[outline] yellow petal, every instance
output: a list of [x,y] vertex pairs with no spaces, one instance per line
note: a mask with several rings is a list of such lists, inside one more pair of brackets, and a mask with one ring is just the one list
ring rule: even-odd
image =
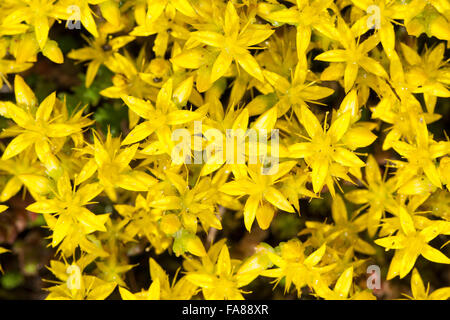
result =
[[349,191],[345,193],[345,198],[350,201],[357,204],[363,204],[368,202],[370,198],[370,194],[368,190],[352,190],[354,191]]
[[308,26],[307,27],[302,24],[298,24],[297,27],[296,39],[297,49],[297,53],[299,57],[303,56],[306,52],[310,42],[311,36],[311,28],[312,27]]
[[301,117],[300,121],[308,133],[308,135],[312,138],[314,138],[316,134],[319,134],[322,130],[322,128],[319,122],[314,114],[309,110],[307,106],[303,105],[301,107]]
[[333,142],[337,142],[341,140],[341,139],[347,131],[349,127],[350,124],[351,114],[350,112],[345,112],[338,118],[333,122],[329,129],[328,133],[332,139]]
[[347,92],[351,90],[355,82],[358,72],[359,67],[357,63],[355,62],[349,62],[351,63],[347,63],[345,68],[344,75],[344,84],[345,92]]
[[237,34],[239,30],[239,17],[233,4],[230,0],[227,4],[225,12],[225,17],[224,30],[225,34],[230,35],[237,35]]
[[183,50],[182,52],[171,59],[171,62],[175,65],[179,66],[183,68],[192,69],[196,69],[200,67],[205,61],[206,53],[204,49],[202,48],[196,48],[188,50]]
[[422,248],[421,253],[423,257],[424,257],[428,260],[437,263],[450,264],[450,259],[443,254],[443,253],[436,249],[428,245],[426,245]]
[[121,174],[116,182],[117,186],[127,190],[136,191],[148,191],[150,187],[154,185],[157,180],[148,174],[142,171],[134,170],[125,174]]
[[426,293],[425,288],[425,287],[419,273],[415,267],[413,270],[413,271],[411,279],[411,290],[414,298],[415,297],[416,298],[425,296]]
[[42,120],[47,121],[50,117],[52,111],[56,100],[56,92],[53,92],[43,100],[36,112],[36,120]]
[[76,217],[79,222],[85,226],[94,230],[102,231],[105,232],[106,230],[102,220],[96,215],[89,211],[88,209],[80,207],[76,212]]
[[99,4],[102,15],[105,19],[113,25],[115,26],[119,26],[120,24],[120,15],[119,4],[115,1],[109,0],[103,2]]
[[193,272],[191,272],[186,275],[186,280],[200,287],[205,288],[214,288],[214,283],[216,280],[216,278],[208,274],[199,273]]
[[311,165],[312,169],[312,179],[313,189],[315,193],[319,193],[322,189],[328,174],[328,169],[329,163],[327,158],[325,157],[319,157],[313,161]]
[[141,117],[145,119],[149,120],[151,116],[154,111],[154,108],[150,101],[148,101],[131,96],[127,95],[128,96],[123,96],[121,97],[122,99],[129,108],[135,113]]
[[422,60],[418,53],[410,47],[407,45],[401,42],[400,44],[405,60],[411,65],[417,65],[421,63],[423,61]]
[[262,230],[265,230],[269,228],[274,216],[275,210],[272,206],[267,204],[262,204],[257,210],[256,215],[256,219],[258,223],[258,224]]
[[15,94],[16,102],[18,105],[22,105],[27,106],[31,108],[36,105],[37,105],[37,99],[33,92],[28,85],[27,85],[22,77],[18,75],[16,75],[14,81]]
[[47,41],[49,29],[49,24],[48,19],[46,15],[37,15],[36,14],[34,23],[35,29],[36,38],[41,49],[43,49]]
[[367,57],[362,57],[358,62],[366,71],[374,74],[380,77],[387,78],[388,76],[386,72],[380,63],[374,59]]
[[439,174],[437,169],[434,163],[430,160],[425,160],[423,166],[423,167],[425,174],[430,180],[436,187],[441,188],[441,183]]
[[50,41],[47,41],[42,51],[43,55],[50,59],[53,62],[60,64],[64,62],[64,59],[63,54],[58,45],[56,41],[52,40],[48,40]]
[[136,126],[126,137],[122,142],[122,145],[125,145],[134,143],[143,140],[154,132],[156,128],[155,124],[150,122],[151,121],[146,121]]
[[401,226],[403,231],[406,235],[411,235],[415,234],[416,231],[413,220],[411,216],[408,212],[405,207],[401,206],[398,207],[398,212]]
[[318,264],[322,258],[326,251],[326,244],[324,243],[321,247],[313,252],[304,260],[304,264],[310,267],[312,267]]
[[260,67],[258,63],[254,57],[246,50],[240,50],[234,54],[234,58],[245,71],[252,76],[262,82],[264,82],[264,77]]
[[214,82],[223,76],[228,70],[232,62],[233,57],[228,53],[224,50],[222,50],[217,58],[214,63],[212,68],[211,75],[211,82]]
[[275,127],[275,124],[277,120],[277,109],[276,107],[272,107],[272,108],[263,113],[258,119],[256,119],[252,126],[253,129],[258,130],[266,130],[267,134],[270,135],[270,131]]
[[167,115],[167,123],[171,125],[177,125],[181,124],[188,123],[201,118],[203,116],[200,113],[186,110],[178,110],[172,112]]
[[185,15],[189,17],[196,17],[197,15],[196,11],[195,10],[192,6],[188,0],[171,0],[171,4],[179,11]]
[[334,199],[333,201],[332,208],[332,216],[335,223],[341,225],[345,224],[348,220],[347,212],[344,201],[343,200],[341,196],[337,195]]
[[387,23],[383,23],[381,28],[379,30],[380,39],[384,49],[390,59],[392,57],[394,53],[395,41],[395,37],[394,28],[392,24],[388,22]]
[[224,244],[221,250],[217,261],[216,272],[217,274],[227,276],[231,273],[231,264],[229,252],[228,247]]
[[181,223],[177,216],[174,214],[166,214],[161,218],[160,225],[161,230],[165,233],[169,235],[171,235],[178,231],[181,227]]
[[407,247],[404,249],[402,249],[404,252],[401,263],[400,272],[400,278],[402,278],[406,276],[411,270],[413,268],[416,261],[419,255],[418,248],[414,247]]
[[160,298],[160,294],[161,290],[160,285],[160,281],[159,279],[155,279],[152,283],[148,291],[148,296],[146,297],[150,300],[159,300]]
[[402,261],[403,260],[404,250],[396,250],[390,264],[388,272],[386,279],[389,280],[390,280],[399,275]]
[[287,79],[276,73],[267,70],[263,70],[263,74],[266,80],[277,90],[283,93],[287,91],[291,86],[291,85]]
[[66,237],[69,231],[69,228],[73,225],[73,221],[71,217],[66,213],[59,216],[53,229],[52,240],[52,246],[55,247]]
[[223,35],[220,34],[215,32],[207,31],[198,31],[191,33],[191,37],[196,40],[207,45],[215,47],[222,47],[225,43]]
[[100,37],[99,36],[94,18],[93,17],[90,9],[88,5],[84,5],[81,11],[81,22],[86,29],[96,38]]
[[173,93],[173,97],[176,102],[179,106],[184,106],[190,97],[192,92],[193,86],[194,78],[195,77],[191,76],[181,82],[178,86],[174,91]]
[[282,210],[289,212],[295,212],[288,200],[285,197],[282,193],[273,187],[268,187],[270,188],[267,188],[264,194],[264,198],[273,205],[279,209]]
[[334,291],[339,297],[343,298],[347,298],[352,284],[353,278],[353,266],[352,266],[348,268],[341,274],[341,275],[337,281],[335,287],[334,286]]
[[405,238],[400,236],[388,236],[390,237],[386,237],[375,240],[375,243],[380,246],[384,247],[387,249],[401,249],[405,247]]
[[352,167],[361,167],[365,166],[364,162],[360,159],[352,152],[344,148],[340,147],[336,148],[332,156],[335,161],[345,166]]
[[89,88],[94,80],[95,77],[101,64],[101,62],[97,60],[92,60],[88,65],[87,72],[86,70],[86,75],[85,84],[86,88]]
[[87,299],[92,300],[105,300],[112,292],[115,288],[116,287],[116,283],[112,282],[103,282],[103,280],[100,284],[94,285],[93,284],[93,288],[89,293]]
[[13,139],[8,145],[4,151],[2,157],[3,161],[11,158],[20,153],[31,145],[35,142],[35,138],[32,134],[26,133],[22,133]]
[[137,300],[137,298],[131,292],[126,289],[122,287],[119,287],[119,292],[121,296],[122,300]]
[[347,54],[345,50],[329,50],[315,57],[315,61],[316,60],[331,62],[343,62],[347,60]]
[[7,182],[1,193],[0,198],[0,202],[4,202],[6,201],[16,194],[21,188],[23,184],[21,180],[18,177],[14,176]]
[[341,138],[341,142],[345,144],[349,149],[354,150],[360,148],[366,147],[372,144],[377,138],[375,134],[371,132],[371,130],[365,127],[361,126],[355,126],[349,129],[348,129],[344,136]]
[[202,243],[200,239],[196,236],[194,237],[189,239],[186,244],[186,250],[192,254],[202,257],[202,256],[206,256],[206,252]]
[[256,211],[257,211],[259,205],[260,199],[258,195],[251,195],[247,200],[244,209],[244,223],[246,228],[250,233],[251,227],[252,225],[256,215]]

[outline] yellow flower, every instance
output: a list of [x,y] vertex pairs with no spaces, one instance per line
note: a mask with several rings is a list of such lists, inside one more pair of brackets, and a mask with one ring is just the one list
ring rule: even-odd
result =
[[334,225],[329,225],[322,223],[307,220],[306,225],[314,235],[321,234],[325,240],[331,243],[328,247],[335,249],[339,252],[345,251],[351,249],[364,254],[371,255],[375,254],[375,248],[363,239],[360,233],[366,229],[367,225],[364,216],[357,217],[354,215],[349,219],[347,210],[344,202],[341,196],[337,195],[333,200],[331,211]]
[[434,160],[450,153],[450,142],[446,141],[435,142],[428,131],[424,118],[419,118],[418,120],[413,122],[413,126],[415,134],[414,143],[409,143],[402,141],[394,141],[393,146],[394,150],[399,153],[402,157],[406,158],[408,161],[402,171],[397,172],[398,186],[401,186],[405,183],[412,177],[419,173],[419,170],[423,170],[423,172],[433,185],[441,189],[441,183],[439,173]]
[[54,19],[59,17],[59,10],[64,10],[60,3],[55,3],[55,0],[31,0],[29,1],[17,1],[21,7],[19,19],[34,27],[35,36],[40,48],[43,49],[47,41],[50,28],[51,24],[55,21]]
[[422,106],[400,101],[392,94],[384,94],[384,96],[376,106],[371,108],[373,119],[381,119],[382,121],[392,125],[391,127],[387,129],[389,131],[384,140],[382,146],[383,150],[387,150],[393,147],[393,144],[397,141],[403,138],[407,138],[409,140],[414,140],[415,134],[415,130],[413,126],[414,122],[417,119],[423,118],[427,124],[434,122],[442,117],[438,114],[428,113],[422,111]]
[[222,185],[219,190],[226,194],[237,196],[250,195],[246,201],[243,214],[245,227],[250,232],[253,223],[255,218],[262,229],[267,229],[270,225],[275,213],[275,208],[289,212],[295,212],[291,204],[286,198],[275,186],[297,163],[294,161],[288,161],[279,164],[278,171],[271,174],[266,174],[262,173],[262,166],[249,164],[247,168],[248,175],[238,177],[233,181]]
[[157,280],[153,281],[148,290],[141,290],[141,292],[134,293],[134,294],[122,287],[119,287],[119,290],[122,300],[160,300],[160,283],[158,278]]
[[351,295],[350,294],[352,286],[353,278],[353,267],[350,267],[344,271],[338,279],[334,286],[333,290],[330,289],[322,283],[317,289],[316,293],[318,296],[328,300],[376,300],[376,297],[369,291],[360,291]]
[[[353,168],[357,169],[364,166],[364,162],[360,159],[341,142],[347,132],[346,139],[354,142],[354,147],[360,147],[365,146],[373,142],[370,131],[361,133],[353,131],[349,132],[351,118],[352,116],[350,111],[345,112],[338,117],[331,125],[328,130],[324,127],[327,125],[325,120],[323,129],[316,117],[306,106],[302,105],[300,111],[300,122],[306,130],[310,138],[307,138],[310,142],[302,142],[293,144],[289,146],[289,153],[291,157],[298,158],[304,158],[311,170],[313,189],[315,193],[320,192],[326,183],[333,196],[334,192],[333,179],[336,177],[351,181],[347,175],[347,171]],[[369,139],[358,139],[367,135]]]
[[402,294],[411,299],[418,300],[448,300],[450,296],[450,287],[446,287],[440,288],[430,293],[430,287],[428,282],[426,290],[422,279],[419,273],[415,267],[411,277],[411,287],[412,297],[405,294]]
[[120,215],[124,217],[128,223],[123,233],[129,238],[133,239],[136,237],[140,238],[145,237],[153,247],[156,253],[160,254],[166,250],[173,242],[171,235],[167,235],[162,229],[160,222],[164,213],[159,209],[150,208],[148,204],[150,202],[159,194],[159,190],[156,188],[152,188],[152,192],[148,192],[147,200],[141,195],[137,195],[134,206],[126,204],[118,204],[113,207],[118,211]]
[[45,169],[36,158],[36,157],[31,151],[20,153],[17,157],[6,160],[0,160],[0,169],[10,176],[0,195],[0,201],[3,202],[9,199],[19,192],[24,184],[30,193],[35,199],[50,192],[50,187],[48,179],[45,176]]
[[395,33],[393,24],[397,24],[396,19],[402,20],[407,16],[408,8],[405,4],[394,1],[384,0],[352,0],[352,2],[355,6],[364,11],[365,15],[358,19],[352,27],[352,30],[359,36],[374,28],[378,33],[380,39],[384,49],[389,58],[396,55],[395,50]]
[[154,8],[162,5],[162,1],[149,2],[149,6],[146,19],[143,25],[137,25],[129,35],[136,36],[150,36],[156,34],[153,49],[156,57],[164,57],[165,52],[166,52],[171,38],[186,40],[189,38],[189,31],[182,21],[183,20],[177,20],[176,13],[176,5],[182,3],[184,9],[186,9],[195,16],[196,14],[194,10],[186,0],[182,0],[173,7],[169,7],[162,13],[157,14],[159,10]]
[[66,261],[62,262],[54,260],[50,261],[50,265],[49,269],[58,280],[55,285],[46,289],[49,293],[46,298],[46,300],[105,300],[112,292],[117,285],[113,282],[108,282],[94,276],[83,274],[83,271],[86,267],[95,257],[86,255],[69,265]]
[[[47,170],[52,171],[57,170],[59,166],[59,161],[55,154],[62,146],[60,142],[65,140],[64,138],[81,132],[82,128],[94,122],[80,116],[82,111],[74,115],[67,121],[60,122],[62,117],[55,116],[55,105],[62,103],[56,98],[56,93],[54,92],[45,98],[38,107],[36,98],[31,90],[20,76],[15,76],[15,84],[16,104],[9,102],[4,103],[5,112],[5,116],[12,119],[18,126],[17,128],[10,128],[9,132],[17,136],[9,143],[2,156],[2,160],[7,160],[19,154],[34,144],[34,149],[40,161],[46,166]],[[62,109],[66,109],[64,102]]]
[[339,18],[338,21],[338,27],[339,41],[345,49],[329,50],[315,57],[316,60],[331,62],[344,62],[346,63],[344,75],[344,86],[345,92],[350,91],[354,84],[358,73],[358,69],[361,67],[368,72],[372,73],[382,78],[388,78],[388,76],[382,65],[374,59],[368,56],[368,52],[372,50],[380,41],[377,35],[372,36],[363,42],[361,43],[355,41],[355,36],[343,20]]
[[219,241],[210,248],[207,256],[203,258],[201,263],[191,259],[185,260],[186,280],[202,289],[203,296],[207,300],[244,300],[242,293],[248,293],[239,288],[245,286],[258,276],[260,270],[258,268],[254,269],[243,268],[245,265],[238,260],[230,259],[229,250],[224,241]]
[[292,239],[287,242],[283,242],[277,247],[275,252],[265,251],[268,257],[275,267],[261,272],[261,276],[276,278],[276,283],[279,283],[282,278],[285,278],[285,292],[289,291],[293,283],[300,298],[302,288],[307,286],[316,290],[322,280],[321,275],[333,269],[336,265],[323,265],[320,263],[326,251],[326,244],[320,245],[322,246],[305,257],[305,244],[301,243],[298,239]]
[[365,168],[365,174],[367,185],[364,181],[360,181],[365,185],[366,189],[358,189],[345,193],[345,198],[356,204],[365,204],[357,211],[364,210],[367,206],[369,209],[359,218],[365,217],[366,221],[366,226],[371,237],[373,237],[378,229],[381,218],[384,217],[386,210],[392,213],[397,211],[397,203],[394,198],[396,179],[392,178],[387,181],[385,181],[387,174],[387,167],[383,178],[381,177],[380,170],[374,157],[370,155],[367,160]]
[[[184,228],[193,233],[197,232],[197,219],[199,219],[205,231],[212,227],[219,230],[223,228],[220,221],[215,215],[216,211],[215,201],[216,195],[211,185],[211,179],[207,177],[198,180],[196,184],[191,189],[182,175],[167,171],[165,174],[167,180],[160,184],[170,183],[171,189],[164,189],[163,194],[159,198],[154,200],[149,203],[150,207],[163,210],[167,210],[177,214]],[[171,219],[175,232],[181,227],[177,219]]]
[[[168,144],[173,148],[174,144],[172,137],[172,133],[171,126],[185,124],[201,118],[203,113],[178,109],[172,99],[173,90],[171,78],[169,79],[159,91],[156,102],[155,108],[151,102],[136,98],[132,96],[123,96],[122,98],[130,109],[141,117],[145,119],[145,121],[136,126],[123,140],[122,145],[126,145],[141,141],[155,132],[158,138],[158,143],[164,145]],[[145,154],[152,154],[152,149],[155,149],[155,145],[151,144],[147,147],[140,151]],[[171,154],[171,148],[169,148],[169,154]]]
[[122,188],[126,190],[137,191],[146,191],[158,181],[143,170],[132,170],[129,164],[135,156],[138,149],[138,143],[123,149],[120,148],[120,138],[113,138],[109,130],[105,141],[102,141],[98,134],[94,132],[93,136],[94,144],[86,147],[82,152],[93,155],[84,165],[75,180],[76,185],[80,184],[90,178],[97,172],[97,176],[100,184],[108,195],[113,201],[117,201],[116,187]]
[[300,107],[309,103],[319,103],[316,101],[327,97],[334,93],[334,90],[326,87],[315,85],[314,82],[305,83],[305,72],[298,65],[292,77],[291,81],[274,72],[266,71],[266,69],[263,73],[266,79],[274,88],[278,98],[278,101],[275,105],[278,111],[278,117],[282,116],[291,108],[297,113],[299,113]]
[[94,14],[92,10],[89,5],[99,5],[103,17],[109,22],[114,25],[118,25],[120,23],[119,18],[120,20],[119,2],[112,0],[78,0],[75,4],[70,0],[59,0],[58,5],[61,9],[61,13],[64,13],[63,18],[68,19],[71,15],[80,21],[85,28],[90,33],[95,37],[99,37],[98,29],[94,18]]
[[168,275],[154,259],[150,258],[149,262],[150,268],[150,274],[152,279],[152,283],[148,290],[142,290],[140,292],[133,294],[123,287],[118,287],[123,300],[189,300],[197,291],[197,286],[189,282],[184,276],[177,280],[178,271],[173,279],[172,284],[170,284]]
[[[145,50],[141,50],[139,57],[136,61],[126,52],[124,56],[118,53],[114,53],[112,58],[110,58],[107,64],[108,68],[115,73],[115,75],[112,80],[113,86],[104,89],[99,93],[106,97],[118,99],[123,95],[132,95],[139,98],[146,98],[155,97],[158,92],[154,87],[149,85],[148,82],[143,79],[143,75],[150,71],[152,64],[145,61]],[[155,82],[159,83],[162,79],[158,78]],[[164,74],[169,67],[165,66]]]
[[108,214],[102,215],[96,215],[87,209],[85,205],[90,204],[92,199],[102,192],[103,188],[98,183],[86,184],[80,187],[76,190],[72,185],[67,173],[64,173],[56,183],[56,189],[54,192],[54,198],[44,199],[40,199],[27,207],[27,210],[38,213],[47,214],[57,214],[57,220],[53,227],[52,242],[53,247],[57,246],[60,242],[66,238],[73,228],[81,230],[85,235],[97,231],[106,231],[105,225]]
[[434,36],[439,39],[450,40],[450,18],[448,14],[450,7],[447,1],[437,0],[432,0],[428,2],[423,0],[417,0],[408,4],[406,8],[405,24],[408,34],[418,37],[422,33],[426,33],[429,37]]
[[441,43],[432,49],[426,49],[421,57],[415,50],[402,43],[401,46],[404,57],[410,67],[406,74],[407,82],[413,84],[417,89],[413,92],[418,92],[423,93],[427,111],[432,114],[436,104],[437,97],[450,97],[450,92],[448,89],[450,82],[448,75],[450,68],[448,65],[448,61],[443,61],[444,57],[445,45]]
[[416,228],[413,220],[410,214],[403,206],[399,206],[398,215],[400,222],[400,230],[396,235],[390,236],[375,240],[375,243],[386,248],[386,251],[392,249],[396,250],[388,271],[387,281],[397,276],[401,278],[405,277],[412,269],[419,255],[421,255],[428,260],[437,263],[441,263],[450,264],[450,259],[438,250],[427,244],[441,233],[450,234],[449,224],[441,221],[436,221],[419,232]]
[[219,23],[216,30],[212,31],[207,29],[193,32],[189,41],[192,43],[191,48],[195,47],[201,44],[216,48],[219,53],[212,66],[210,82],[214,82],[225,74],[234,60],[247,72],[252,76],[261,81],[264,81],[263,73],[254,57],[249,53],[248,49],[253,49],[253,46],[262,42],[270,36],[274,31],[266,26],[253,24],[246,24],[241,29],[240,22],[240,18],[234,6],[232,1],[228,1],[226,6],[224,18]]
[[296,26],[296,33],[297,53],[301,62],[309,46],[313,29],[321,33],[330,38],[334,38],[334,25],[330,16],[327,11],[332,5],[332,0],[326,0],[314,1],[296,1],[294,6],[288,8],[279,5],[262,2],[258,4],[258,15],[267,20],[272,22],[273,25],[278,25],[284,23]]
[[87,67],[85,84],[86,88],[90,87],[96,75],[99,68],[103,63],[105,66],[117,51],[128,43],[134,40],[135,38],[131,36],[122,36],[113,38],[104,33],[100,33],[98,37],[91,39],[85,38],[89,45],[90,46],[70,51],[67,56],[72,59],[82,61],[90,61]]

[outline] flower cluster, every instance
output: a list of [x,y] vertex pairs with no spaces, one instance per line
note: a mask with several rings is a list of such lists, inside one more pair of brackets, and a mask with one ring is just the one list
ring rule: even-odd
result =
[[[438,102],[450,96],[450,66],[445,58],[450,39],[450,3],[445,0],[283,0],[150,0],[2,0],[0,6],[0,84],[14,92],[16,100],[0,100],[0,114],[8,124],[1,133],[0,186],[0,212],[8,210],[8,201],[22,190],[34,199],[26,209],[44,217],[55,254],[48,268],[58,280],[48,287],[48,299],[106,299],[115,289],[123,299],[189,299],[197,295],[206,299],[243,299],[254,279],[283,284],[285,293],[295,290],[299,297],[308,289],[310,294],[323,299],[376,299],[373,293],[359,280],[369,260],[383,257],[387,280],[411,275],[412,299],[448,299],[450,288],[441,288],[429,294],[416,268],[419,255],[429,263],[450,264],[450,260],[432,240],[450,235],[450,142],[444,133],[432,134],[429,126],[442,121]],[[69,107],[65,97],[53,92],[40,102],[21,74],[41,59],[49,58],[54,64],[79,63],[85,65],[85,89],[92,87],[101,67],[112,72],[111,85],[99,91],[104,98],[120,102],[129,115],[120,136],[99,130],[88,106]],[[268,230],[278,215],[291,215],[299,219],[311,199],[328,198],[332,205],[327,219],[307,219],[295,238],[270,245],[262,242],[240,260],[231,258],[226,239],[216,240],[224,227],[224,211],[251,233],[257,228]],[[235,150],[228,147],[199,163],[178,163],[173,156],[180,147],[173,134],[182,130],[201,143],[188,143],[188,154],[194,158],[227,140],[229,130],[241,130],[244,143],[249,140],[248,130],[261,134],[278,130],[277,155],[272,143],[244,149],[242,164],[224,158]],[[125,274],[136,266],[130,263],[130,249],[138,243],[148,247],[156,257],[166,251],[184,260],[172,282],[155,257],[149,260],[152,283],[140,292],[132,292]],[[65,54],[49,30],[65,23],[66,32],[83,34],[86,44]],[[277,161],[276,170],[265,171],[269,158]],[[215,129],[218,134],[209,137],[207,129]],[[0,247],[0,254],[9,250]]]

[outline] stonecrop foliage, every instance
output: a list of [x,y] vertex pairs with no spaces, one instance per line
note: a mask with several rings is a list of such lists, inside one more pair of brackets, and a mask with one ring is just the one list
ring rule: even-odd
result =
[[[0,167],[0,212],[11,210],[9,200],[17,194],[29,194],[33,198],[25,210],[43,216],[55,254],[47,267],[55,276],[47,282],[48,299],[106,299],[114,292],[124,299],[243,299],[254,281],[282,287],[284,292],[330,299],[376,299],[366,283],[368,264],[380,264],[382,281],[411,276],[411,291],[402,292],[413,299],[449,299],[450,287],[426,289],[421,276],[431,264],[450,264],[446,251],[450,229],[450,142],[442,125],[429,129],[450,115],[438,107],[450,97],[450,68],[447,51],[450,39],[450,4],[449,0],[237,0],[1,0],[0,5],[0,86],[14,93],[15,99],[0,101],[0,114],[3,118]],[[183,128],[202,143],[188,145],[191,158],[226,140],[227,129],[253,129],[257,132],[279,131],[278,170],[261,173],[266,164],[262,157],[252,164],[250,150],[244,150],[244,164],[225,161],[225,150],[198,163],[177,163],[172,156],[177,144],[172,133]],[[40,100],[25,75],[38,61],[48,59],[55,64],[82,64],[84,90],[98,89],[100,97],[119,105],[125,120],[118,130],[108,123],[98,124],[108,113],[93,112],[96,102],[69,104],[69,99],[55,91]],[[258,230],[271,230],[276,217],[290,216],[290,221],[300,220],[314,201],[322,199],[331,204],[324,217],[309,214],[290,239],[271,239],[269,243],[253,243],[248,253],[233,257],[235,241],[224,239],[226,228],[240,230],[242,237]],[[152,283],[140,284],[141,291],[133,290],[126,275],[137,265],[130,259],[130,249],[138,243],[145,245]],[[65,53],[51,33],[60,24],[68,37],[82,33],[85,45]],[[162,253],[178,257],[179,265],[176,275],[169,274],[158,258]],[[221,133],[213,138],[206,134],[211,127]],[[200,133],[194,131],[197,122],[203,125]],[[225,225],[225,214],[235,222]],[[9,254],[5,246],[0,248],[0,254]]]

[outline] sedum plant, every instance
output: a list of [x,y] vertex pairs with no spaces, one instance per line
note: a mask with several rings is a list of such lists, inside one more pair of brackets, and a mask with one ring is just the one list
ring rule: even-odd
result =
[[[47,267],[52,273],[45,288],[48,299],[244,299],[259,282],[282,288],[282,294],[321,299],[377,299],[376,293],[365,281],[367,265],[379,264],[382,280],[410,278],[410,289],[401,293],[412,299],[449,299],[449,287],[426,289],[421,276],[436,264],[450,265],[446,251],[450,232],[450,142],[445,131],[450,82],[448,52],[450,37],[450,5],[447,0],[421,1],[379,0],[292,0],[280,1],[248,0],[206,1],[200,0],[128,1],[108,0],[2,0],[0,6],[0,83],[3,93],[0,109],[2,119],[0,173],[0,215],[13,209],[13,197],[28,194],[27,212],[42,215],[53,255]],[[71,93],[61,89],[42,96],[27,77],[44,60],[59,71],[67,64],[82,70],[82,83]],[[146,256],[139,264],[148,265],[151,282],[132,286],[127,275],[139,266],[132,261],[133,249]],[[277,221],[285,217],[298,222],[288,237],[276,237]],[[84,39],[67,50],[57,31],[71,37]],[[175,276],[163,262],[164,255],[176,257],[178,265]],[[233,232],[238,233],[249,249],[239,254],[238,241],[225,238]],[[248,239],[259,232],[272,233],[273,237],[252,242]],[[10,253],[5,244],[0,250],[3,257]],[[323,214],[313,208],[318,202]],[[255,143],[254,136],[267,138]]]

